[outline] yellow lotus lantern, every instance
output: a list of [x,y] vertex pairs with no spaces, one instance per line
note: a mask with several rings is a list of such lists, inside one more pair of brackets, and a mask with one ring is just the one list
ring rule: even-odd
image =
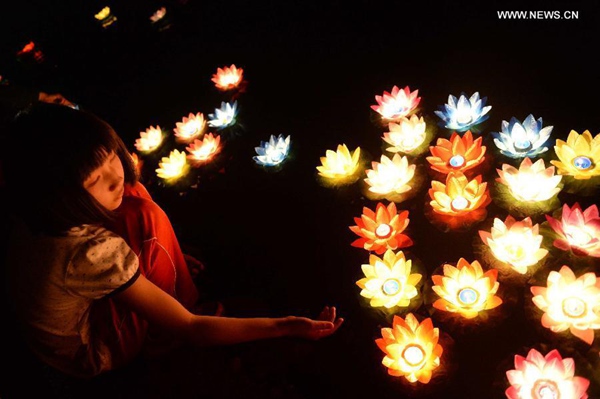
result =
[[459,314],[468,319],[474,318],[482,311],[494,308],[502,304],[501,298],[495,295],[499,287],[497,280],[498,271],[494,268],[484,273],[481,266],[477,260],[470,263],[462,257],[458,262],[456,267],[446,264],[443,267],[444,275],[433,275],[432,279],[434,283],[433,290],[440,298],[433,303],[434,308],[441,310]]
[[145,132],[140,132],[140,138],[136,139],[135,144],[134,144],[137,150],[143,153],[149,153],[155,150],[162,144],[163,140],[163,132],[159,126],[154,127],[150,126]]
[[460,172],[464,173],[468,170],[471,170],[481,164],[485,158],[486,146],[482,146],[482,136],[474,140],[471,131],[468,131],[462,136],[455,132],[452,135],[449,140],[444,138],[438,138],[435,146],[430,146],[430,150],[431,156],[426,158],[432,169],[445,174],[452,172]]
[[405,307],[409,305],[411,299],[418,295],[416,284],[420,281],[422,276],[419,274],[411,274],[411,260],[406,260],[403,252],[394,253],[389,248],[381,259],[375,255],[370,255],[369,260],[369,264],[362,264],[362,270],[365,277],[355,283],[362,289],[360,295],[369,299],[371,307],[379,307],[383,306],[389,309],[395,306]]
[[243,68],[238,68],[233,64],[229,67],[217,68],[217,72],[213,75],[211,80],[215,83],[216,88],[222,91],[225,91],[233,89],[239,86],[242,81],[243,77]]
[[402,117],[398,123],[389,123],[388,128],[390,132],[385,132],[382,138],[387,143],[391,146],[386,148],[387,151],[395,153],[399,152],[408,153],[412,152],[423,144],[426,138],[426,124],[423,118],[413,114],[410,118]]
[[104,29],[105,28],[106,28],[115,22],[116,22],[117,18],[112,13],[110,7],[107,6],[94,15],[95,19],[99,21]]
[[563,176],[553,174],[555,170],[554,166],[546,168],[543,159],[539,159],[533,164],[530,158],[526,157],[521,163],[518,169],[508,164],[503,164],[501,170],[497,170],[499,177],[497,181],[502,184],[506,185],[508,189],[514,198],[520,201],[531,202],[545,201],[551,199],[562,189],[558,186]]
[[326,156],[320,158],[322,166],[317,166],[317,170],[319,175],[327,179],[340,182],[343,182],[351,180],[355,177],[357,177],[360,157],[360,147],[357,147],[351,154],[346,145],[341,143],[337,148],[337,151],[329,150],[326,151]]
[[578,338],[591,345],[594,339],[594,330],[600,329],[600,278],[590,271],[576,278],[575,273],[565,264],[558,272],[552,270],[548,275],[546,287],[538,286],[531,287],[533,303],[544,312],[541,321],[542,325],[554,332],[560,332],[568,330]]
[[220,152],[220,136],[218,135],[214,136],[212,133],[208,133],[202,140],[195,139],[186,149],[190,155],[186,157],[191,161],[193,165],[198,165],[210,161],[216,154]]
[[494,220],[491,232],[479,231],[479,235],[484,243],[489,246],[495,258],[500,261],[508,264],[519,273],[524,274],[527,272],[529,267],[535,265],[548,254],[548,250],[541,248],[543,237],[539,233],[539,224],[533,225],[531,218],[528,217],[520,221],[515,220],[510,214],[504,222],[496,217]]
[[206,124],[206,122],[202,113],[195,113],[197,114],[190,113],[187,117],[183,117],[182,121],[176,123],[176,128],[174,129],[174,133],[177,142],[184,143],[189,143],[203,134]]
[[391,159],[384,155],[381,156],[381,162],[372,162],[372,169],[366,171],[367,178],[365,180],[369,187],[369,191],[379,194],[388,194],[392,193],[401,194],[411,190],[411,186],[408,183],[413,179],[415,171],[416,165],[412,164],[409,165],[407,157],[396,154]]
[[480,209],[484,209],[487,204],[491,201],[487,187],[487,183],[483,182],[480,175],[469,181],[465,175],[459,172],[452,172],[447,175],[446,184],[433,180],[431,184],[432,188],[428,191],[431,199],[430,204],[435,212],[444,215],[461,216]]
[[433,372],[440,364],[440,358],[443,352],[442,346],[438,343],[439,337],[439,328],[434,328],[430,317],[420,323],[413,314],[409,313],[405,319],[394,315],[392,328],[382,328],[382,338],[376,340],[376,344],[385,354],[382,364],[386,366],[390,375],[402,377],[412,383],[416,382],[429,383],[432,377]]
[[377,203],[376,212],[366,207],[363,208],[363,214],[359,217],[354,218],[356,225],[348,228],[360,237],[350,245],[360,248],[382,254],[388,249],[395,249],[407,247],[413,244],[412,240],[406,235],[403,232],[409,224],[408,211],[404,211],[398,212],[395,203],[391,202],[387,207],[382,203]]
[[558,139],[554,148],[559,161],[554,160],[550,161],[557,169],[557,174],[573,176],[576,179],[589,179],[592,177],[600,175],[600,133],[593,137],[591,133],[587,130],[580,134],[573,130],[569,134],[566,142],[562,140]]
[[168,181],[174,181],[178,179],[185,174],[186,174],[189,169],[189,166],[186,160],[186,152],[176,150],[170,151],[169,157],[163,157],[159,163],[159,167],[156,171],[158,177],[162,178]]

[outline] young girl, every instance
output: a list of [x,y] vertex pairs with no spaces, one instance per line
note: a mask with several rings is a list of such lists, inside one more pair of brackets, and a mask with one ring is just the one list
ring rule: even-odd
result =
[[[325,307],[318,320],[292,316],[281,318],[232,318],[193,314],[198,294],[168,218],[137,180],[131,157],[122,141],[108,124],[89,113],[54,104],[37,104],[18,116],[10,128],[4,147],[3,161],[8,199],[13,214],[7,259],[9,299],[24,328],[25,337],[33,351],[42,361],[67,374],[88,378],[129,363],[146,347],[171,339],[199,345],[224,345],[275,337],[290,336],[317,339],[333,334],[344,320],[337,318],[335,308]],[[34,164],[39,174],[33,182],[26,164]]]

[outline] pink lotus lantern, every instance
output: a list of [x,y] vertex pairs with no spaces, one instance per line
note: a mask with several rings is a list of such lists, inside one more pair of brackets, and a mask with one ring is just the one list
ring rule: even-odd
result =
[[552,228],[560,237],[554,241],[554,246],[562,250],[567,251],[571,250],[577,255],[585,256],[600,257],[600,218],[598,208],[595,204],[583,211],[578,203],[575,203],[571,209],[567,204],[563,205],[562,215],[560,221],[546,214],[546,218]]
[[375,98],[378,104],[379,105],[372,105],[371,108],[381,115],[382,119],[389,121],[397,121],[413,112],[417,107],[421,99],[418,95],[418,90],[412,91],[412,93],[407,85],[403,90],[394,85],[391,92],[384,91],[383,96],[376,95]]
[[176,123],[176,127],[174,130],[175,137],[177,142],[184,143],[189,143],[203,134],[206,124],[206,122],[202,113],[195,113],[197,114],[190,113],[187,117],[183,117],[182,121]]
[[210,161],[220,150],[220,136],[218,135],[214,136],[212,133],[208,133],[202,140],[195,139],[193,143],[189,145],[186,149],[190,155],[187,156],[194,166]]

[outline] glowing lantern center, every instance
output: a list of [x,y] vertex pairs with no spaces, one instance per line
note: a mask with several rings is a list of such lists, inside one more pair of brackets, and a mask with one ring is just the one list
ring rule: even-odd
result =
[[425,353],[421,347],[413,344],[414,345],[409,345],[403,350],[402,355],[407,364],[413,367],[419,366],[424,361],[425,357]]
[[525,251],[522,245],[521,245],[517,243],[512,243],[506,246],[506,250],[509,254],[512,259],[517,260],[522,259],[525,255]]
[[579,156],[573,159],[573,164],[577,169],[582,170],[586,170],[591,168],[593,164],[592,160],[588,157],[584,156]]
[[386,295],[391,296],[396,295],[400,289],[400,282],[396,279],[390,278],[392,279],[388,279],[383,283],[382,288],[382,290]]
[[403,139],[401,143],[401,147],[405,150],[407,151],[415,149],[420,143],[421,142],[418,142],[417,138],[411,136]]
[[215,144],[211,142],[202,145],[198,150],[194,152],[194,156],[195,154],[198,159],[204,159],[211,155],[214,152],[215,148]]
[[530,149],[531,149],[532,144],[531,141],[526,138],[522,138],[524,139],[516,140],[514,143],[515,148],[520,151],[526,151]]
[[538,380],[534,385],[531,392],[531,397],[535,399],[560,399],[560,392],[557,387],[554,381],[547,380]]
[[284,153],[276,148],[272,147],[267,147],[266,151],[266,155],[274,162],[280,162],[284,157]]
[[479,296],[478,292],[472,288],[462,288],[458,293],[458,299],[460,303],[466,306],[468,306],[472,305],[478,300]]
[[576,318],[580,317],[584,315],[587,309],[585,302],[581,299],[576,297],[570,297],[563,300],[562,307],[563,311],[567,316],[571,317]]
[[452,209],[456,211],[463,210],[469,206],[469,201],[465,198],[461,196],[458,196],[452,200],[451,205]]
[[389,237],[392,231],[392,229],[390,225],[386,224],[381,224],[376,228],[375,233],[378,238],[385,238]]
[[465,159],[463,156],[459,155],[454,155],[454,156],[450,158],[449,162],[450,166],[454,167],[455,168],[459,168],[464,165],[465,161]]
[[459,109],[456,115],[456,119],[459,124],[467,124],[471,123],[473,119],[470,112],[470,109],[464,108],[463,109]]
[[565,230],[568,240],[570,244],[576,246],[580,246],[588,244],[592,239],[592,235],[587,232],[583,229],[575,226],[568,226]]

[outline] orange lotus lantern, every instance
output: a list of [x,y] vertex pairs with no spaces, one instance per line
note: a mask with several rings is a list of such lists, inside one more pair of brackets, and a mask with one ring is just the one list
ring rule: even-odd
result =
[[408,211],[404,211],[398,212],[395,203],[391,202],[387,207],[382,203],[378,203],[375,211],[364,206],[363,213],[360,217],[354,217],[355,226],[350,226],[350,230],[357,234],[360,238],[354,241],[351,245],[360,248],[382,254],[388,249],[393,250],[410,246],[413,244],[412,240],[406,235],[402,233],[409,224]]
[[459,314],[468,319],[476,317],[480,312],[488,309],[492,309],[500,305],[502,301],[499,297],[495,295],[499,287],[497,280],[498,271],[494,268],[484,273],[481,266],[478,261],[474,261],[470,264],[465,258],[460,258],[456,267],[447,264],[443,265],[444,275],[433,275],[432,279],[434,283],[433,290],[440,298],[433,303],[433,307],[441,310]]
[[163,132],[159,126],[154,127],[150,126],[145,132],[140,132],[140,138],[136,139],[135,146],[137,150],[143,153],[148,153],[152,152],[158,148],[162,144],[163,140]]
[[341,183],[348,181],[354,181],[358,178],[360,154],[360,147],[357,147],[351,154],[346,145],[341,143],[337,148],[337,151],[329,150],[326,151],[326,156],[320,158],[322,165],[316,167],[319,175],[324,178]]
[[411,260],[406,260],[403,252],[394,253],[392,250],[387,250],[382,259],[374,255],[370,255],[369,260],[369,264],[362,264],[362,270],[365,277],[355,283],[362,289],[360,295],[369,299],[371,307],[379,307],[383,306],[389,309],[395,306],[404,307],[408,306],[411,299],[418,295],[416,284],[420,281],[422,276],[419,274],[411,274]]
[[375,98],[378,104],[379,105],[372,105],[371,108],[381,115],[382,119],[389,121],[397,121],[413,112],[417,107],[421,99],[418,95],[418,90],[412,91],[412,93],[407,85],[404,89],[394,86],[390,92],[384,91],[383,96],[376,95]]
[[446,184],[433,180],[431,184],[432,188],[428,191],[431,199],[430,205],[436,213],[444,215],[460,216],[480,209],[484,209],[491,201],[487,187],[487,183],[483,182],[480,175],[469,181],[465,175],[459,172],[450,172],[446,178]]
[[163,157],[159,163],[159,167],[156,171],[158,177],[162,178],[169,182],[175,181],[187,173],[189,166],[186,160],[186,153],[175,149],[169,155],[169,157]]
[[225,66],[222,68],[217,68],[217,72],[213,75],[211,80],[215,83],[216,88],[222,91],[226,91],[234,89],[239,86],[242,81],[243,77],[243,68],[238,68],[233,64],[229,67]]
[[405,319],[394,315],[392,328],[382,328],[382,338],[376,340],[376,344],[385,354],[382,364],[386,366],[390,375],[406,378],[411,383],[418,381],[425,384],[431,381],[433,372],[440,364],[440,358],[443,352],[442,346],[438,343],[439,337],[439,328],[434,328],[430,317],[420,323],[413,314],[409,313]]
[[546,201],[555,196],[561,189],[558,185],[562,179],[562,175],[555,175],[555,167],[553,166],[546,168],[543,159],[539,159],[533,164],[530,158],[525,157],[518,169],[508,164],[503,164],[501,169],[497,170],[499,177],[497,181],[502,184],[506,185],[513,197],[519,201],[530,202]]
[[412,152],[423,144],[426,138],[426,124],[422,116],[420,119],[417,115],[412,115],[410,118],[404,117],[399,120],[399,123],[389,123],[388,128],[390,132],[385,132],[382,139],[391,146],[386,148],[387,151],[395,153],[399,152],[408,153]]
[[497,260],[508,264],[519,273],[524,274],[527,272],[529,267],[535,265],[548,254],[548,250],[541,248],[543,236],[539,234],[539,224],[533,225],[531,218],[528,217],[520,221],[515,220],[510,214],[504,222],[496,217],[494,220],[491,232],[479,231],[479,234],[483,242],[491,249],[492,253]]
[[184,143],[190,143],[195,139],[200,137],[203,133],[206,125],[206,122],[202,113],[195,113],[197,114],[190,113],[187,117],[183,117],[182,121],[176,123],[176,128],[174,129],[174,133],[177,142]]
[[591,271],[576,278],[574,272],[564,264],[558,272],[552,270],[548,275],[546,287],[538,286],[531,287],[533,303],[544,312],[541,321],[542,325],[554,332],[560,332],[568,330],[578,338],[591,345],[594,339],[594,330],[600,329],[600,279]]
[[414,177],[416,165],[412,164],[409,165],[407,157],[396,154],[391,159],[384,155],[381,156],[381,162],[372,162],[372,169],[366,171],[367,178],[363,181],[369,186],[369,191],[379,194],[402,194],[412,189],[409,183]]
[[575,377],[575,361],[571,358],[563,358],[556,349],[549,351],[545,357],[535,349],[531,349],[526,358],[516,354],[514,361],[515,369],[506,372],[508,380],[511,385],[505,392],[508,399],[521,399],[525,398],[538,399],[558,399],[562,398],[577,399],[588,399],[587,390],[591,382],[583,377]]
[[482,146],[482,136],[474,140],[471,131],[468,131],[461,137],[458,133],[454,132],[449,140],[444,138],[438,138],[435,146],[430,146],[430,150],[431,156],[426,158],[432,169],[445,174],[452,172],[465,172],[474,168],[481,164],[485,158],[486,146]]
[[189,154],[187,157],[194,166],[210,161],[216,154],[220,152],[220,136],[218,135],[214,136],[212,133],[208,133],[202,140],[195,139],[186,149]]

